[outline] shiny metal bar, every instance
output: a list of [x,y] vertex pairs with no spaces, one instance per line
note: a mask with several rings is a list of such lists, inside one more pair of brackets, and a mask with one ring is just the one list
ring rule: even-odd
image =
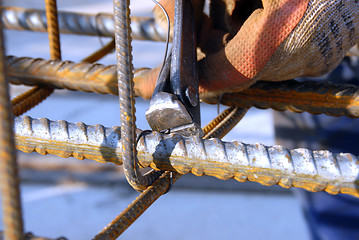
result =
[[[68,12],[58,11],[59,27],[61,33],[98,36],[114,37],[114,22],[113,15],[107,13],[91,14],[87,14]],[[4,7],[2,21],[5,28],[16,30],[28,30],[33,31],[46,32],[47,26],[46,13],[42,10],[31,9],[15,7]],[[155,23],[153,18],[145,17],[131,17],[132,38],[138,40],[166,41],[166,31],[161,28],[160,26]]]
[[[247,144],[239,142],[223,142],[217,139],[204,140],[197,137],[186,138],[179,135],[163,135],[157,132],[141,137],[137,147],[139,164],[144,167],[149,166],[158,170],[176,171],[181,174],[192,173],[198,176],[207,175],[226,180],[232,178],[242,182],[247,180],[258,182],[265,185],[272,185],[277,184],[285,188],[298,187],[313,191],[326,191],[332,194],[344,193],[359,196],[359,162],[357,157],[349,153],[333,154],[328,151],[313,151],[306,149],[300,149],[288,150],[278,145],[269,147],[259,144]],[[116,164],[122,164],[122,147],[119,127],[106,128],[100,125],[88,126],[82,123],[73,124],[62,121],[53,122],[46,119],[32,119],[28,117],[15,118],[15,138],[18,149],[25,152],[37,152],[41,154],[54,154],[64,158],[72,156],[79,159],[90,159],[102,162],[112,162]]]

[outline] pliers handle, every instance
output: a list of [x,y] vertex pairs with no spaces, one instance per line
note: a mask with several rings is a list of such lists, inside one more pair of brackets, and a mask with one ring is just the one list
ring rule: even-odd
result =
[[156,87],[154,91],[150,102],[150,106],[146,113],[147,120],[152,130],[159,131],[169,130],[172,132],[177,132],[185,136],[195,135],[200,136],[204,136],[201,129],[199,95],[198,88],[199,87],[197,69],[196,36],[196,29],[193,5],[191,0],[176,0],[175,6],[174,33],[171,52],[168,57],[156,83]]

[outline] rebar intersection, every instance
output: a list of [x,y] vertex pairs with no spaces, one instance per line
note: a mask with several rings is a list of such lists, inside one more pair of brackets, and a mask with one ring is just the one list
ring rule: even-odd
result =
[[[171,179],[169,170],[175,172],[172,181],[189,172],[199,176],[208,175],[223,179],[234,178],[239,181],[249,180],[268,185],[278,184],[283,187],[299,187],[312,191],[326,191],[332,194],[345,193],[359,197],[359,185],[358,181],[359,169],[357,157],[351,154],[333,154],[327,151],[312,151],[305,149],[287,150],[280,146],[267,147],[260,144],[249,145],[239,142],[226,143],[216,139],[205,140],[197,138],[185,138],[179,135],[164,135],[156,132],[142,136],[137,147],[129,151],[138,152],[138,160],[141,166],[149,166],[157,170],[167,171],[121,214],[113,222],[110,228],[105,229],[94,239],[115,239],[152,203],[167,190]],[[307,111],[315,114],[324,113],[328,115],[358,117],[357,107],[358,103],[357,96],[358,88],[348,85],[346,90],[336,91],[337,86],[312,83],[298,91],[296,83],[286,83],[259,83],[247,90],[239,93],[225,94],[222,98],[222,102],[230,106],[237,106],[237,113],[230,109],[207,132],[213,136],[221,137],[239,121],[245,110],[238,107],[248,108],[252,106],[282,110],[288,109],[297,112]],[[134,139],[124,141],[119,127],[106,128],[100,125],[88,126],[82,123],[73,124],[62,121],[53,122],[46,119],[33,119],[29,117],[15,118],[15,133],[16,147],[25,152],[37,152],[41,154],[53,154],[63,157],[73,156],[79,159],[91,159],[102,162],[111,162],[122,165],[124,142],[133,143]],[[44,85],[51,88],[66,88],[79,91],[118,94],[118,85],[116,73],[121,66],[105,66],[97,64],[64,62],[60,61],[59,43],[52,48],[54,60],[7,57],[7,66],[9,70],[9,78],[12,83],[30,85]],[[59,30],[68,33],[113,36],[119,23],[114,24],[111,14],[88,15],[64,13],[59,14],[59,20],[55,16],[57,7],[53,5],[49,15],[55,23],[59,23]],[[7,28],[46,31],[47,23],[43,11],[11,8],[6,8],[2,20]],[[139,39],[164,40],[163,33],[153,31],[156,27],[151,19],[147,19],[152,25],[145,31],[139,27],[132,36]],[[130,36],[124,40],[128,45],[125,50],[118,50],[124,45],[117,42],[117,54],[124,55],[130,63]],[[37,26],[28,21],[33,15],[44,22]],[[129,93],[126,104],[132,104],[134,100],[134,93]],[[129,23],[129,13],[120,12],[121,18]],[[316,103],[305,101],[309,93],[317,100]],[[26,112],[27,108],[16,111],[14,106],[14,114],[19,115]],[[72,28],[80,24],[84,26],[81,30]],[[297,93],[296,102],[289,98]],[[19,235],[16,239],[22,239],[22,232],[18,230]],[[124,30],[131,33],[130,24]],[[134,120],[134,108],[131,114],[130,120]],[[55,1],[47,1],[48,8]],[[122,221],[128,217],[133,217],[131,221]],[[124,77],[132,74],[131,67],[129,71]],[[21,98],[16,101],[19,109]],[[210,102],[214,100],[203,97],[206,101]],[[131,126],[130,132],[134,132],[135,127]],[[143,26],[136,23],[132,27]],[[146,74],[147,69],[139,69]],[[37,92],[37,88],[27,95]],[[120,1],[114,1],[115,6]],[[17,222],[21,225],[19,216]],[[123,94],[120,98],[123,103]]]

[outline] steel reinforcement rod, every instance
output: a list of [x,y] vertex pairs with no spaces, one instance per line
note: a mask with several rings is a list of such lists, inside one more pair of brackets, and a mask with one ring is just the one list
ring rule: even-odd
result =
[[[32,107],[37,105],[43,101],[48,95],[48,92],[45,87],[45,89],[41,87],[37,86],[22,94],[14,98],[11,102],[13,115],[15,116],[19,116],[27,112]],[[105,56],[113,50],[115,46],[114,45],[114,38],[113,40],[95,52],[88,56],[81,61],[85,62],[92,63],[100,59]]]
[[[116,239],[157,200],[162,195],[169,190],[174,183],[182,176],[181,174],[167,171],[139,196],[108,225],[93,238],[97,240],[104,239]],[[224,111],[207,125],[203,130],[206,139],[216,135],[225,136],[241,119],[247,110],[230,107]]]
[[113,0],[115,25],[116,59],[117,57],[117,72],[121,123],[121,135],[123,166],[125,175],[128,182],[135,190],[142,192],[159,178],[162,173],[151,171],[143,175],[140,171],[137,156],[137,151],[136,147],[137,143],[136,129],[135,102],[135,96],[133,74],[131,37],[130,16],[130,0]]
[[[312,82],[299,82],[291,80],[280,82],[259,82],[247,89],[240,92],[224,94],[220,103],[230,106],[236,106],[244,108],[249,108],[253,106],[262,109],[271,108],[282,111],[289,110],[296,112],[308,112],[314,114],[324,113],[330,116],[347,116],[355,118],[359,117],[359,87],[347,84],[340,85],[336,84]],[[45,85],[57,88],[63,88],[73,90],[106,94],[118,94],[116,66],[105,66],[100,64],[76,63],[69,61],[63,62],[59,61],[9,56],[7,59],[7,68],[9,72],[9,81],[14,84],[32,85]],[[145,68],[134,70],[134,78],[141,77],[146,77],[151,71]],[[217,104],[219,99],[209,99],[202,95],[201,99],[209,103]]]
[[[2,214],[3,226],[5,230],[4,235],[4,239],[19,240],[24,238],[23,231],[22,210],[20,198],[19,180],[14,141],[12,127],[12,117],[10,105],[10,101],[8,83],[6,75],[4,39],[3,35],[2,24],[0,24],[0,184],[1,192]],[[0,0],[0,7],[2,3]]]
[[[14,115],[18,116],[28,111],[40,103],[44,100],[54,92],[54,88],[47,86],[37,86],[33,88],[22,94],[12,101],[12,107]],[[50,51],[50,58],[53,60],[61,60],[61,55],[60,38],[58,22],[57,8],[57,4],[56,0],[45,0],[46,13],[46,17],[48,24],[47,28],[49,41]]]
[[[359,116],[359,87],[349,84],[335,84],[310,81],[304,82],[300,82],[292,80],[280,82],[269,82],[261,81],[256,83],[244,91],[224,94],[221,99],[221,103],[228,106],[253,107],[261,109],[266,109],[271,108],[278,111],[284,111],[288,110],[296,113],[307,112],[314,114],[325,114],[329,116],[346,116],[356,118]],[[217,104],[219,99],[205,99],[205,96],[202,96],[202,100],[209,103]]]
[[[112,14],[105,13],[93,14],[86,14],[58,11],[59,27],[61,33],[86,35],[99,36],[114,37],[114,19]],[[33,31],[46,32],[47,23],[45,11],[41,10],[31,9],[16,7],[4,7],[2,21],[5,28],[16,30],[28,30]],[[131,17],[132,38],[138,40],[166,41],[166,31],[156,24],[153,18],[145,17]]]
[[[298,187],[313,191],[326,191],[332,194],[343,193],[359,196],[359,162],[357,157],[349,153],[333,154],[327,151],[311,151],[307,149],[300,149],[288,150],[281,146],[268,147],[260,144],[246,144],[239,142],[223,142],[217,139],[204,140],[195,137],[185,138],[179,135],[165,135],[155,132],[144,136],[140,139],[137,147],[139,164],[144,167],[149,166],[155,169],[173,171],[183,174],[190,172],[198,176],[205,175],[213,176],[224,180],[232,178],[242,182],[248,180],[270,185],[278,184],[283,187]],[[15,138],[18,149],[25,152],[37,152],[41,154],[52,154],[67,158],[72,156],[78,159],[90,159],[102,162],[111,162],[117,164],[122,164],[122,148],[120,136],[120,127],[106,128],[100,125],[88,126],[82,123],[71,124],[64,121],[53,122],[46,119],[32,119],[28,117],[17,117],[15,121]]]

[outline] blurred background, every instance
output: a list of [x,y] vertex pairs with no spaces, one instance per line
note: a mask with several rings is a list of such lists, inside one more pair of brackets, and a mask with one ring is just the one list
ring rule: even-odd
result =
[[[240,183],[233,180],[224,181],[211,177],[197,177],[188,173],[178,181],[170,192],[159,199],[122,235],[121,239],[293,239],[308,239],[307,231],[298,201],[291,192],[277,186],[268,187],[252,182]],[[25,232],[31,232],[38,236],[55,238],[63,236],[69,239],[90,239],[132,202],[139,195],[127,183],[122,172],[122,167],[111,164],[103,164],[88,160],[81,161],[73,158],[64,159],[54,156],[44,156],[37,154],[26,154],[19,152],[22,198],[25,227]],[[83,122],[90,125],[101,124],[107,127],[119,125],[119,105],[117,96],[78,92],[63,90],[56,90],[55,94],[26,114],[34,118],[46,117],[52,120],[66,120],[70,122]],[[260,142],[266,145],[275,145],[271,110],[251,109],[234,130],[224,138],[225,141],[238,140],[248,143]],[[49,59],[48,37],[46,33],[5,30],[7,55],[36,57]],[[101,47],[101,41],[106,43],[112,39],[95,37],[61,34],[62,60],[78,61]],[[154,67],[161,64],[166,44],[146,41],[133,41],[133,58],[134,67]],[[85,12],[97,13],[99,12],[112,13],[112,1],[79,0],[75,1],[61,0],[58,5],[60,11]],[[135,16],[151,16],[151,11],[154,5],[151,0],[132,1],[131,14]],[[15,6],[31,8],[45,9],[44,0],[8,0],[3,2],[7,6]],[[145,119],[144,113],[148,106],[148,101],[136,99],[137,115],[137,127],[143,129],[150,129]],[[202,126],[217,116],[217,106],[201,104]],[[116,63],[115,54],[111,54],[100,60],[101,64],[110,65]],[[21,86],[11,87],[11,94],[13,98],[28,88]],[[1,220],[0,229],[3,229]]]

